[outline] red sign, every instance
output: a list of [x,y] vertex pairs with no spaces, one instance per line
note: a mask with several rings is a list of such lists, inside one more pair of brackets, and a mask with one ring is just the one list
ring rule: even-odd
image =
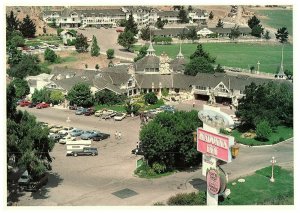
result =
[[219,176],[217,171],[213,169],[207,172],[207,177],[206,175],[207,181],[207,188],[210,193],[214,195],[218,194],[220,190],[221,184],[220,176]]
[[197,133],[197,150],[202,153],[216,158],[222,160],[226,162],[230,162],[231,160],[230,146],[233,142],[234,138],[229,136],[219,134],[215,134],[204,130],[202,128],[198,128]]

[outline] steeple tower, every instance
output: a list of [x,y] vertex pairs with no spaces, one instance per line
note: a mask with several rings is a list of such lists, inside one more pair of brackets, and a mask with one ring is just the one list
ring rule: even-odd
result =
[[285,79],[286,76],[284,72],[283,65],[283,45],[282,48],[282,55],[280,69],[277,75],[277,78],[280,79]]
[[176,58],[181,59],[185,58],[184,57],[181,51],[181,41],[180,43],[180,50],[177,56],[176,57]]
[[152,40],[151,39],[152,39],[151,34],[151,27],[150,29],[150,44],[148,49],[147,50],[147,56],[155,56],[155,52],[154,54],[155,51],[152,44]]

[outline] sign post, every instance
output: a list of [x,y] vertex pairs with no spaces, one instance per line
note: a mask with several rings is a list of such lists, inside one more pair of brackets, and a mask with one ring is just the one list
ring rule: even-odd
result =
[[220,108],[204,105],[202,111],[199,111],[198,115],[199,119],[203,122],[203,128],[197,128],[197,150],[203,154],[202,161],[202,175],[206,176],[207,184],[207,205],[218,205],[218,194],[225,190],[225,184],[226,180],[222,179],[220,175],[221,173],[217,166],[217,160],[221,160],[227,163],[230,163],[232,159],[231,152],[231,148],[234,144],[234,137],[225,135],[219,133],[221,128],[225,128],[233,125],[234,123],[233,119],[228,115],[220,111]]

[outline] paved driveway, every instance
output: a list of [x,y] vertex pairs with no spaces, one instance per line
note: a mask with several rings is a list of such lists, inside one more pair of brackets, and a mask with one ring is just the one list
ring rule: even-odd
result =
[[[98,29],[94,28],[87,28],[84,30],[78,30],[79,33],[81,33],[88,38],[92,38],[94,34],[95,35],[97,39],[98,44],[100,48],[100,52],[106,55],[106,51],[109,49],[114,49],[115,51],[115,57],[117,57],[124,60],[133,60],[134,57],[136,57],[136,54],[128,52],[125,48],[119,45],[117,41],[119,33],[115,32],[117,28],[107,28],[109,29],[102,28]],[[90,45],[91,47],[91,43],[90,41]]]
[[[93,116],[87,117],[82,115],[77,117],[73,112],[75,111],[49,108],[45,109],[34,109],[25,108],[31,113],[35,115],[39,120],[55,124],[67,125],[85,129],[95,129],[112,134],[111,138],[100,142],[92,142],[92,146],[98,147],[99,155],[94,157],[90,156],[71,157],[67,157],[65,145],[56,144],[51,154],[55,158],[52,164],[53,170],[51,171],[48,184],[40,191],[36,193],[32,193],[26,192],[24,196],[21,196],[18,205],[29,206],[60,205],[58,206],[87,205],[95,206],[112,205],[134,205],[139,206],[151,205],[158,201],[166,201],[169,197],[178,193],[182,193],[196,191],[200,189],[204,191],[206,187],[204,179],[201,174],[201,169],[197,168],[192,168],[188,171],[176,173],[170,176],[150,180],[146,179],[142,179],[134,176],[133,172],[136,166],[136,160],[140,158],[130,154],[131,150],[135,147],[140,127],[140,123],[139,118],[133,118],[129,117],[119,123],[112,120],[103,121]],[[277,158],[279,164],[290,167],[293,166],[293,141],[263,148],[241,147],[240,154],[233,162],[224,166],[226,172],[229,172],[229,179],[233,179],[250,173],[257,169],[270,165],[270,160],[273,155]],[[122,198],[112,194],[123,189],[127,194],[133,191],[134,196]],[[114,138],[114,132],[117,130],[122,132],[122,139],[118,141]],[[66,122],[68,116],[71,121],[70,124]]]

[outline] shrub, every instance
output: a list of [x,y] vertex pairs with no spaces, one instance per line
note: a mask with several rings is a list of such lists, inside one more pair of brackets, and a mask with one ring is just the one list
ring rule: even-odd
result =
[[156,95],[154,94],[156,93],[151,92],[144,95],[144,97],[145,103],[152,104],[153,104],[157,103],[158,99]]
[[46,48],[45,52],[44,53],[44,59],[52,63],[56,61],[57,60],[57,56],[55,52],[49,48]]
[[168,97],[169,92],[167,88],[163,88],[162,91],[162,96],[166,97],[167,95]]
[[159,162],[155,162],[154,164],[153,162],[152,169],[158,174],[160,174],[165,172],[166,170],[166,165],[158,163]]
[[108,49],[106,52],[108,60],[109,59],[113,59],[114,57],[114,49]]
[[259,122],[256,126],[256,136],[257,140],[263,141],[267,141],[272,131],[270,124],[265,120],[263,120]]
[[189,193],[181,193],[171,197],[167,202],[168,205],[205,205],[206,203],[206,196],[204,192],[200,191],[197,195],[195,192]]

